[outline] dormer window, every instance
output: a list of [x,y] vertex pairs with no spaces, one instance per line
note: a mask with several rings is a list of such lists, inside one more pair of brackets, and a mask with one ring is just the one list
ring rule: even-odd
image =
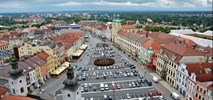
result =
[[160,50],[161,55],[163,53],[164,49],[162,47]]
[[177,54],[175,54],[172,56],[172,60],[175,60],[177,58]]

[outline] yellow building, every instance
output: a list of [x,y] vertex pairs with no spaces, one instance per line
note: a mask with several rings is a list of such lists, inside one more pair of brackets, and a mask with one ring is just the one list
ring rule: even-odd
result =
[[39,52],[37,55],[46,61],[47,61],[47,68],[49,73],[53,72],[55,68],[53,64],[54,60],[52,56],[47,54],[46,52]]
[[54,61],[53,62],[54,67],[57,67],[58,66],[63,62],[64,58],[63,58],[64,56],[63,56],[61,57],[62,52],[63,54],[64,55],[64,50],[65,49],[61,50],[62,46],[63,48],[65,47],[60,45],[50,43],[46,43],[36,44],[37,45],[33,44],[25,43],[24,45],[18,48],[19,59],[20,58],[26,56],[32,55],[38,52],[39,52],[43,51],[47,53],[47,54],[52,56]]

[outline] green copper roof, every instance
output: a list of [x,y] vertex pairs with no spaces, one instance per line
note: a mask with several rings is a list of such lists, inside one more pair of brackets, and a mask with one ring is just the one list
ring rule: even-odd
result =
[[138,19],[137,21],[136,19],[136,23],[137,25],[140,24]]
[[117,23],[121,23],[121,20],[119,19],[114,19],[113,22]]
[[153,52],[152,47],[149,47],[148,52],[149,54],[153,54]]

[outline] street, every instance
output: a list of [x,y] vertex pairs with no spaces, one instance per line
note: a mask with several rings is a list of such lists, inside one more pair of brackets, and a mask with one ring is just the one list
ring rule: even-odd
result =
[[[150,73],[154,73],[151,71],[147,71],[144,69],[144,66],[141,66],[137,63],[124,54],[115,47],[113,46],[111,42],[106,42],[109,46],[111,48],[115,51],[112,58],[114,59],[116,63],[110,67],[108,69],[105,65],[106,68],[99,67],[95,66],[93,62],[96,58],[93,58],[94,52],[96,52],[95,48],[97,43],[101,43],[102,41],[97,38],[92,37],[88,32],[85,33],[90,37],[90,41],[86,43],[88,47],[84,53],[78,61],[72,64],[82,68],[87,67],[85,72],[81,70],[79,71],[75,70],[75,76],[77,76],[79,80],[79,83],[83,85],[82,86],[83,88],[85,83],[93,85],[90,87],[96,87],[95,91],[94,92],[92,88],[88,88],[86,92],[82,90],[82,97],[87,100],[91,100],[88,98],[92,98],[95,100],[101,100],[103,99],[103,95],[106,95],[111,96],[117,100],[124,99],[126,99],[126,94],[130,94],[131,98],[142,98],[146,97],[149,98],[148,93],[152,93],[153,95],[153,99],[159,97],[156,95],[156,91],[159,90],[164,98],[164,99],[169,100],[171,100],[170,93],[165,87],[158,83],[152,82],[152,86],[148,86],[147,83],[140,83],[138,87],[129,87],[130,84],[137,83],[137,79],[139,79],[139,74],[144,75],[145,71],[146,71],[146,75],[144,77],[144,79],[148,78],[146,79],[152,80],[152,76],[148,74]],[[42,87],[42,89],[46,89],[44,93],[49,94],[55,96],[55,93],[62,88],[64,87],[63,82],[66,78],[66,73],[59,78],[55,79],[50,79],[50,82]],[[138,70],[138,75],[131,75],[127,76],[127,74],[131,74],[133,70],[123,63],[126,61],[128,61],[136,67],[135,71],[136,70]],[[100,83],[108,84],[109,88],[107,91],[101,91]],[[113,82],[120,85],[120,89],[113,90],[112,87],[112,82]],[[85,75],[85,79],[83,78],[82,80],[82,76]],[[115,67],[120,65],[124,67]],[[106,73],[106,77],[102,77],[105,75]],[[97,78],[97,74],[98,76],[100,78]],[[121,58],[123,59],[125,60],[121,60]]]

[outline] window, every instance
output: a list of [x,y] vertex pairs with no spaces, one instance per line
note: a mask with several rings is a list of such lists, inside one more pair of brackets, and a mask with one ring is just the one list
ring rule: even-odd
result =
[[206,90],[204,90],[204,95],[206,92]]
[[24,87],[23,87],[20,89],[21,93],[25,92],[24,91]]
[[11,89],[13,90],[13,94],[15,94],[15,92],[16,94],[15,89]]
[[202,88],[200,88],[200,92],[202,92]]
[[202,99],[203,100],[205,100],[204,96]]
[[68,94],[66,95],[69,97],[72,95]]
[[196,97],[198,97],[198,94],[196,92]]
[[22,83],[22,80],[20,80],[19,83]]
[[199,86],[197,86],[197,91],[199,88]]
[[201,99],[201,96],[199,94],[199,100]]

